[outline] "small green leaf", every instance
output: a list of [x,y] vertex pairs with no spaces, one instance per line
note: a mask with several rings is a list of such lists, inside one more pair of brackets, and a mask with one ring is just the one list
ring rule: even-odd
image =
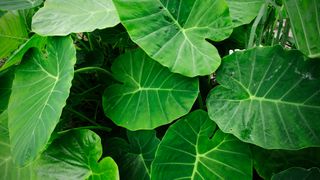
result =
[[64,37],[60,38],[49,38],[46,50],[47,54],[42,54],[37,48],[32,55],[16,68],[8,109],[10,137],[14,161],[20,166],[25,165],[36,158],[39,153],[43,151],[55,127],[59,120],[62,110],[65,105],[70,89],[74,71],[73,67],[76,61],[75,50],[71,37]]
[[0,9],[3,10],[12,10],[27,9],[38,6],[39,5],[44,1],[42,0],[1,0],[0,3]]
[[130,130],[152,129],[162,125],[167,124],[189,112],[199,93],[198,80],[195,78],[189,78],[176,74],[172,73],[166,68],[151,59],[141,50],[136,50],[120,56],[112,66],[112,71],[116,79],[124,84],[116,84],[109,87],[105,90],[103,97],[103,105],[105,113],[113,122]]
[[32,30],[38,34],[43,35],[49,36],[58,35],[66,35],[72,33],[86,32],[90,32],[96,29],[103,29],[109,27],[113,27],[119,23],[119,19],[115,8],[111,0],[90,0],[92,1],[84,0],[46,0],[43,7],[33,16],[32,25]]
[[305,147],[320,146],[320,122],[318,118],[320,114],[320,61],[312,60],[305,61],[303,54],[296,50],[288,51],[283,50],[281,46],[273,47],[261,47],[235,53],[223,59],[223,63],[217,74],[217,80],[220,85],[213,89],[210,93],[207,99],[207,104],[209,115],[225,133],[229,133],[233,134],[243,141],[251,143],[269,149],[300,149]]
[[320,179],[320,169],[316,167],[310,168],[311,169],[306,169],[298,167],[293,167],[272,176],[271,180],[291,180],[295,179],[300,180],[298,179],[309,180],[315,180]]
[[272,175],[280,172],[288,168],[297,166],[305,168],[320,167],[320,148],[308,148],[294,151],[282,150],[268,150],[254,146],[252,150],[254,162],[254,167],[257,172],[262,178],[267,179],[271,179]]
[[4,111],[0,116],[0,175],[0,179],[9,180],[22,180],[20,179],[29,180],[34,179],[34,172],[32,166],[24,167],[25,168],[20,168],[14,164],[11,152],[9,136],[9,132],[7,126],[7,120],[8,116],[7,115],[7,111]]
[[28,40],[28,36],[27,29],[26,25],[23,19],[17,11],[8,11],[10,12],[7,12],[2,16],[0,18],[0,59],[5,58],[8,56],[22,44],[26,41]]
[[293,34],[294,35],[297,48],[303,52],[306,55],[312,58],[320,57],[320,4],[318,0],[284,0],[284,3],[289,16]]
[[99,136],[93,132],[89,130],[76,130],[65,134],[60,138],[55,140],[41,156],[39,160],[37,160],[36,165],[36,172],[40,179],[66,179],[70,180],[87,179],[93,180],[98,179],[118,180],[119,178],[118,168],[115,162],[109,157],[105,157],[99,162],[98,162],[102,155],[102,151],[101,140]]
[[108,145],[108,149],[111,153],[118,165],[120,170],[121,178],[123,179],[130,180],[130,179],[134,180],[138,177],[142,180],[150,180],[150,167],[155,155],[156,150],[160,141],[156,136],[156,131],[137,131],[133,132],[131,131],[127,131],[128,142],[120,138],[116,138],[110,139]]
[[224,0],[209,0],[205,1],[201,0],[172,1],[168,0],[134,0],[130,1],[124,0],[113,0],[117,9],[122,23],[126,28],[132,40],[138,44],[150,57],[167,67],[173,72],[179,73],[189,77],[201,75],[207,75],[215,71],[220,64],[220,58],[218,50],[205,39],[210,39],[214,41],[221,41],[230,36],[233,27],[227,4]]
[[18,48],[8,59],[5,63],[0,69],[0,71],[2,71],[8,68],[21,62],[22,59],[25,53],[31,48],[37,48],[41,50],[44,46],[46,42],[47,38],[46,37],[42,37],[36,34],[35,34],[27,41]]
[[265,2],[265,0],[226,0],[229,8],[230,9],[230,13],[234,27],[236,27],[240,26],[244,24],[249,24],[258,14],[261,7]]
[[188,115],[184,118],[178,121],[169,128],[158,147],[155,158],[152,164],[152,179],[235,179],[252,179],[252,163],[250,155],[250,150],[247,144],[243,143],[231,135],[225,134],[218,130],[215,133],[216,125],[209,118],[206,112],[201,110],[198,110]]

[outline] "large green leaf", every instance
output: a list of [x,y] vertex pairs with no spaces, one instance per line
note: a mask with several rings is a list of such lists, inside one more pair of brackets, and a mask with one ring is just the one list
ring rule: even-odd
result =
[[148,129],[152,129],[161,125],[167,124],[189,112],[198,94],[198,80],[195,78],[189,78],[176,74],[172,73],[166,68],[151,59],[141,50],[136,50],[120,56],[115,62],[112,67],[112,71],[115,77],[118,81],[123,82],[123,85],[118,84],[108,87],[105,91],[103,98],[103,103],[105,114],[117,124],[131,130]]
[[66,179],[70,180],[87,179],[98,180],[102,179],[111,180],[115,180],[119,179],[118,167],[114,161],[109,157],[103,158],[99,163],[98,161],[102,155],[102,151],[101,140],[99,136],[93,132],[89,130],[78,130],[76,131],[72,131],[55,140],[41,156],[39,160],[37,160],[36,164],[36,168],[37,176],[39,176],[39,179]]
[[271,149],[275,148],[286,149],[299,149],[305,147],[316,146],[320,146],[320,122],[318,118],[320,114],[320,62],[313,60],[304,61],[304,56],[298,51],[284,51],[280,45],[275,47],[268,47],[256,48],[241,52],[237,52],[223,59],[223,63],[217,74],[217,80],[220,85],[212,90],[209,95],[207,100],[207,104],[209,115],[218,125],[224,132],[233,134],[243,141],[255,144],[264,148]]
[[108,146],[108,150],[111,151],[111,155],[117,163],[119,167],[121,179],[131,180],[130,179],[134,180],[138,178],[141,180],[150,180],[150,167],[155,155],[156,150],[160,141],[156,136],[156,131],[137,131],[133,132],[131,131],[127,131],[128,142],[120,138],[114,138],[109,140]]
[[252,179],[252,163],[250,155],[250,150],[247,144],[243,143],[231,135],[225,134],[219,130],[215,131],[216,127],[212,120],[210,120],[206,112],[199,110],[188,115],[171,126],[166,133],[161,142],[156,153],[156,156],[152,164],[152,179],[204,179]]
[[2,16],[0,18],[0,59],[5,58],[8,56],[15,50],[19,47],[19,45],[27,41],[28,36],[27,29],[26,25],[23,19],[17,11],[10,11],[6,13]]
[[47,39],[46,37],[42,37],[36,34],[35,34],[27,41],[18,48],[8,59],[2,67],[0,67],[0,71],[2,71],[8,68],[21,62],[22,59],[25,53],[31,48],[37,48],[41,49],[43,48],[45,44]]
[[241,25],[250,23],[258,14],[261,7],[265,2],[265,0],[226,0],[230,10],[230,14],[232,18],[232,20],[234,27],[241,26]]
[[20,179],[29,180],[34,179],[34,174],[32,166],[30,166],[22,168],[17,167],[14,163],[11,154],[10,142],[9,138],[9,134],[7,126],[7,111],[6,111],[1,114],[0,115],[0,179],[7,180],[22,180]]
[[188,0],[184,1],[172,0],[134,0],[130,1],[124,0],[113,0],[117,9],[122,23],[126,28],[133,41],[137,43],[140,47],[146,51],[148,55],[163,65],[167,67],[173,72],[177,72],[186,76],[193,77],[199,75],[207,75],[215,71],[220,64],[220,57],[216,48],[205,40],[210,39],[214,41],[220,41],[227,38],[232,33],[232,23],[228,8],[225,0]]
[[305,54],[311,58],[320,57],[320,4],[318,0],[283,0],[290,19],[291,25],[297,48]]
[[268,150],[261,148],[257,147],[253,147],[252,150],[254,162],[254,167],[258,174],[265,179],[271,179],[272,175],[280,172],[288,168],[296,166],[306,168],[316,167],[320,167],[320,148],[308,148],[300,150],[295,151],[281,150]]
[[0,3],[0,9],[3,10],[11,10],[26,9],[34,7],[39,5],[44,1],[42,0],[1,0]]
[[306,169],[298,167],[294,167],[286,170],[277,174],[272,177],[272,180],[292,180],[294,179],[299,180],[303,179],[304,180],[316,180],[320,179],[320,169],[316,167],[310,168],[311,169]]
[[17,67],[15,74],[15,78],[13,82],[12,91],[8,107],[10,137],[12,146],[13,158],[18,165],[24,165],[35,159],[38,154],[43,151],[55,127],[59,120],[62,110],[65,105],[70,89],[74,71],[73,67],[76,61],[75,50],[71,37],[62,37],[60,38],[49,38],[47,45],[46,54],[42,54],[39,50],[35,50],[33,54],[21,64]]
[[119,19],[115,8],[111,0],[90,0],[92,1],[84,0],[46,0],[43,7],[34,15],[32,22],[32,30],[37,33],[41,35],[66,35],[71,33],[84,32],[90,32],[96,29],[103,29],[107,27],[112,27],[119,23]]

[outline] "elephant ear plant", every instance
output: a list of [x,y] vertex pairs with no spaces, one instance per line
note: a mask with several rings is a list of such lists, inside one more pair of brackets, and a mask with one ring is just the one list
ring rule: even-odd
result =
[[0,179],[6,180],[53,179],[101,179],[106,180],[129,179],[158,180],[189,179],[193,180],[240,179],[320,179],[320,4],[315,0],[20,0],[1,0],[0,5]]

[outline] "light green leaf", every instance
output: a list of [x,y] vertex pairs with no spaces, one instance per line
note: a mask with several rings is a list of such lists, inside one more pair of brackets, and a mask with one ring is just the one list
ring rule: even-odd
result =
[[12,152],[15,162],[20,166],[25,165],[36,158],[39,153],[43,151],[55,127],[59,120],[62,110],[65,105],[70,89],[74,71],[73,67],[76,60],[76,53],[71,37],[64,37],[60,38],[49,38],[47,45],[46,54],[42,54],[37,48],[32,55],[16,68],[15,77],[13,82],[12,91],[8,107],[10,137],[12,146]]
[[42,0],[1,0],[0,3],[0,9],[3,10],[13,10],[24,9],[28,9],[39,5],[44,1]]
[[280,45],[275,47],[268,47],[256,48],[241,52],[237,52],[223,59],[223,63],[217,74],[217,80],[220,85],[212,90],[209,95],[207,100],[207,104],[209,115],[218,125],[222,131],[233,134],[243,141],[255,144],[267,149],[299,149],[312,146],[320,146],[320,121],[317,120],[320,115],[320,62],[313,60],[304,61],[304,57],[300,52],[295,50],[289,51],[284,51]]
[[136,50],[120,56],[112,66],[112,71],[116,79],[124,84],[116,84],[109,87],[105,90],[103,97],[103,106],[106,115],[118,125],[126,128],[130,130],[152,129],[162,125],[167,124],[189,112],[199,92],[198,81],[196,78],[189,78],[176,74],[172,73],[166,68],[151,59],[141,50]]
[[42,37],[36,34],[35,34],[27,41],[18,48],[8,59],[5,63],[0,69],[0,71],[2,71],[8,68],[21,62],[22,59],[25,53],[31,48],[37,48],[41,50],[44,46],[46,43],[47,39],[46,37]]
[[305,168],[320,167],[320,148],[308,148],[295,151],[281,150],[268,150],[261,148],[257,147],[253,147],[252,150],[254,162],[254,167],[258,174],[264,179],[271,179],[272,175],[280,172],[288,168],[297,166]]
[[36,165],[36,171],[38,176],[42,179],[66,179],[70,180],[87,179],[98,180],[102,179],[111,180],[118,180],[119,178],[118,168],[115,162],[109,157],[103,158],[99,163],[98,161],[102,155],[102,151],[101,140],[99,136],[93,132],[89,130],[76,130],[65,134],[60,138],[55,140],[41,156],[39,160],[37,160]]
[[32,30],[38,34],[43,35],[49,36],[58,35],[66,35],[71,33],[86,32],[90,32],[96,29],[103,29],[109,27],[113,27],[119,23],[119,19],[115,8],[111,0],[90,0],[92,1],[84,0],[46,0],[43,7],[33,16],[32,25]]
[[243,143],[231,135],[225,134],[218,130],[215,133],[216,125],[209,118],[206,112],[201,110],[198,110],[188,115],[171,126],[166,133],[161,142],[156,153],[156,156],[152,164],[152,179],[219,179],[252,179],[252,163],[250,155],[250,150],[247,144]]
[[236,27],[240,26],[244,24],[249,24],[258,14],[261,7],[265,2],[265,0],[226,0],[229,7],[230,13],[234,27]]
[[320,4],[318,0],[284,0],[285,6],[290,19],[291,26],[295,40],[297,48],[303,52],[306,55],[312,58],[320,57]]
[[0,59],[5,58],[8,56],[22,44],[26,41],[27,41],[28,36],[26,24],[25,24],[23,19],[17,11],[8,11],[10,12],[7,12],[2,16],[0,18]]
[[9,134],[7,126],[7,111],[4,111],[0,116],[0,179],[9,180],[21,180],[21,179],[25,180],[29,180],[34,179],[34,174],[32,166],[24,167],[25,168],[20,168],[14,164],[13,159],[11,155],[11,150],[10,145]]
[[224,0],[206,0],[208,1],[198,0],[175,1],[165,0],[134,0],[130,1],[124,0],[113,0],[117,9],[122,23],[126,28],[132,40],[138,44],[150,57],[167,67],[173,72],[179,73],[191,77],[199,75],[207,75],[215,71],[220,64],[220,57],[216,48],[205,39],[210,39],[214,41],[220,41],[225,39],[230,36],[233,27],[227,4]]
[[311,169],[306,169],[298,167],[294,167],[286,170],[275,175],[273,175],[272,180],[294,180],[292,179],[301,180],[299,179],[308,180],[315,180],[320,179],[320,169],[316,167],[310,168]]
[[160,141],[156,136],[156,131],[137,131],[133,132],[131,131],[127,131],[128,142],[123,139],[119,138],[114,138],[109,140],[108,146],[108,150],[111,151],[111,155],[117,163],[119,167],[121,179],[131,180],[130,179],[134,180],[138,178],[141,180],[150,180],[150,167],[155,155],[156,150]]

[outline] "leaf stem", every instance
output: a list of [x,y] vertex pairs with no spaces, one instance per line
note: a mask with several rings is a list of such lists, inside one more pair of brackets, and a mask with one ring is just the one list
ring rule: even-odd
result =
[[102,68],[98,67],[86,67],[82,68],[75,70],[74,74],[75,72],[75,74],[78,73],[84,73],[88,72],[95,71],[103,73],[107,75],[113,79],[115,79],[113,75],[108,71]]
[[251,29],[249,41],[248,46],[247,48],[251,48],[253,47],[256,31],[258,25],[264,15],[267,8],[267,4],[265,2],[261,7],[259,11],[259,13],[254,22]]

